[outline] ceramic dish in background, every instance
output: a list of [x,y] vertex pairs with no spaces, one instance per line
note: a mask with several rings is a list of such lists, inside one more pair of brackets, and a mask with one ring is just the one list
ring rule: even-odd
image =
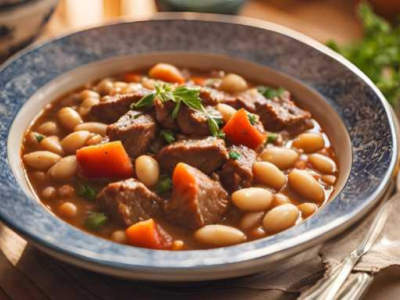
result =
[[52,14],[59,0],[10,0],[8,1],[0,2],[0,58],[11,54],[15,52],[33,41],[47,22]]
[[[281,260],[330,238],[347,228],[367,213],[385,192],[397,161],[396,129],[389,108],[381,94],[357,68],[325,47],[301,35],[277,25],[247,19],[187,14],[166,14],[149,21],[120,23],[78,32],[24,52],[9,61],[0,71],[0,192],[3,196],[0,205],[0,219],[41,249],[58,258],[95,271],[127,278],[163,281],[197,281],[233,277],[265,270]],[[61,94],[92,79],[161,61],[205,68],[222,68],[261,82],[283,85],[292,91],[302,105],[306,106],[324,127],[337,149],[341,172],[336,196],[319,213],[297,226],[274,236],[234,246],[209,250],[181,251],[158,251],[125,246],[92,236],[69,225],[47,211],[39,201],[33,197],[23,175],[19,152],[23,132],[42,106]]]

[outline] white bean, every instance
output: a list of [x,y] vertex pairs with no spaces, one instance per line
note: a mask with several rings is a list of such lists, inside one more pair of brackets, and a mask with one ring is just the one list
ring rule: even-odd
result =
[[280,193],[278,193],[274,195],[273,205],[276,206],[277,206],[285,204],[291,203],[289,198],[285,195]]
[[325,195],[323,187],[319,183],[308,171],[295,169],[289,173],[288,177],[288,181],[291,188],[301,196],[314,202],[320,203],[324,201]]
[[273,194],[269,191],[265,189],[256,187],[250,187],[252,188],[247,188],[239,190],[235,192],[231,195],[232,201],[239,209],[246,211],[263,211],[267,209],[271,206],[273,198]]
[[242,77],[236,74],[234,74],[230,73],[230,74],[225,75],[222,79],[221,83],[219,87],[220,90],[230,93],[238,93],[246,90],[248,87],[246,80]]
[[109,78],[106,78],[99,82],[99,83],[96,87],[97,91],[102,94],[109,94],[113,88],[113,79]]
[[63,158],[54,165],[49,171],[50,176],[55,179],[60,181],[69,179],[71,178],[77,173],[78,169],[78,164],[75,155],[71,155]]
[[224,122],[227,123],[231,118],[237,111],[236,109],[231,106],[226,104],[221,103],[217,105],[217,109],[220,113]]
[[336,170],[336,165],[334,161],[328,157],[324,155],[316,153],[317,154],[314,154],[310,155],[308,160],[315,169],[320,172],[326,174],[331,174],[335,172]]
[[333,185],[332,186],[336,183],[336,179],[337,180],[335,176],[331,175],[323,175],[321,178],[323,182],[324,182],[329,185]]
[[94,137],[89,138],[86,144],[88,146],[95,145],[99,144],[102,140],[102,136],[97,134],[93,136]]
[[103,136],[107,133],[106,132],[108,125],[103,123],[97,122],[86,122],[76,126],[74,129],[74,131],[88,131],[92,133],[98,134],[102,136]]
[[59,129],[56,123],[51,121],[49,121],[40,125],[37,130],[40,133],[46,135],[56,135],[59,133]]
[[82,148],[90,137],[90,132],[88,131],[75,131],[67,136],[61,141],[61,145],[65,152],[72,154],[74,154],[78,149]]
[[36,169],[41,170],[46,170],[52,166],[61,159],[61,156],[57,154],[53,153],[49,151],[36,151],[30,153],[23,156],[23,161],[29,166]]
[[68,218],[72,218],[72,217],[76,216],[77,212],[77,209],[76,205],[70,202],[66,202],[62,204],[61,204],[58,209],[59,213],[63,216]]
[[284,186],[286,182],[286,178],[283,172],[277,167],[273,164],[268,162],[263,161],[261,162],[256,162],[253,166],[253,172],[255,180],[260,183],[269,187],[279,190]]
[[263,220],[263,227],[267,232],[271,233],[275,233],[280,232],[289,228],[295,225],[298,219],[299,215],[299,209],[295,205],[291,204],[285,204],[276,207],[269,211],[265,216]]
[[47,176],[45,172],[39,171],[35,171],[31,173],[30,174],[31,178],[38,181],[43,182],[47,180]]
[[97,92],[90,90],[83,90],[83,91],[79,93],[80,100],[81,99],[83,99],[91,97],[92,98],[100,98],[100,96]]
[[54,136],[44,138],[40,143],[40,146],[45,150],[50,151],[57,154],[62,156],[65,154],[63,149],[61,145],[58,137]]
[[315,152],[324,148],[325,144],[324,140],[321,134],[312,132],[307,132],[309,133],[303,133],[298,136],[293,142],[293,146],[297,148],[302,149],[307,153],[311,153]]
[[275,147],[270,147],[266,149],[259,156],[261,160],[269,162],[277,166],[279,169],[284,170],[289,168],[293,166],[298,159],[299,158],[299,154],[295,151],[291,149],[287,148]]
[[75,194],[75,190],[73,186],[68,184],[65,184],[57,189],[58,195],[62,197],[70,197],[74,195]]
[[111,238],[114,242],[125,244],[127,240],[125,231],[123,230],[118,230],[112,233]]
[[243,216],[240,221],[240,226],[243,230],[247,230],[246,231],[257,227],[260,226],[262,220],[265,214],[264,212],[250,212],[252,213],[248,213]]
[[317,208],[318,208],[316,204],[312,203],[303,203],[297,206],[302,213],[302,217],[305,218],[307,218],[316,212]]
[[73,109],[69,107],[63,107],[63,108],[59,110],[57,116],[59,121],[64,128],[71,131],[79,124],[83,122],[81,117],[78,112],[77,112]]
[[229,226],[221,225],[207,225],[197,230],[194,235],[195,239],[200,242],[206,244],[218,247],[227,246],[237,244],[243,242],[247,239],[245,234],[241,231],[235,228]]
[[54,197],[56,193],[56,191],[54,187],[49,186],[42,190],[41,194],[43,198],[49,199]]
[[153,158],[149,156],[145,155],[142,155],[135,160],[135,169],[137,178],[142,182],[148,187],[150,187],[154,186],[157,182],[159,178],[159,165],[157,161]]
[[92,107],[92,106],[96,105],[100,103],[100,99],[98,98],[89,97],[84,99],[78,109],[78,113],[82,116],[86,116],[90,111]]

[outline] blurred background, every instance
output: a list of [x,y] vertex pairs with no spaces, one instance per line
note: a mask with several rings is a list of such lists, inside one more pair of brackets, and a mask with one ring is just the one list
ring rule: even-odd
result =
[[151,17],[160,11],[188,11],[227,14],[235,14],[269,21],[283,25],[303,33],[329,46],[353,62],[373,80],[389,101],[399,112],[400,86],[400,27],[398,23],[400,11],[400,0],[0,0],[0,63],[12,54],[30,44],[35,40],[40,42],[60,35],[109,22],[114,22],[121,18],[128,20],[138,20]]

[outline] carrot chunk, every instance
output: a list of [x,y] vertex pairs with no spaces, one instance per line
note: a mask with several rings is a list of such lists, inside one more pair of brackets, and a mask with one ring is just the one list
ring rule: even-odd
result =
[[254,125],[252,125],[249,119],[248,114],[245,109],[241,109],[236,112],[226,124],[223,128],[223,132],[225,133],[226,137],[231,143],[244,145],[250,148],[255,149],[261,145],[265,141],[266,135],[258,130]]
[[156,79],[172,83],[176,83],[181,84],[185,82],[185,80],[183,76],[179,70],[175,66],[168,64],[163,63],[159,63],[150,69],[149,74],[150,77]]
[[187,193],[196,193],[197,187],[197,182],[196,177],[193,171],[193,167],[190,166],[184,163],[178,163],[175,168],[173,174],[172,178],[173,184],[174,189],[180,190],[181,192],[186,194]]
[[129,82],[137,83],[141,81],[142,77],[143,76],[139,73],[135,72],[128,72],[123,75],[123,77],[124,81]]
[[92,146],[80,148],[76,153],[78,164],[83,175],[89,178],[130,178],[133,174],[133,168],[129,157],[120,141],[116,141]]
[[171,247],[172,243],[172,238],[152,219],[147,219],[149,220],[139,222],[132,225],[126,229],[126,234],[128,243],[134,246],[153,249],[167,249]]

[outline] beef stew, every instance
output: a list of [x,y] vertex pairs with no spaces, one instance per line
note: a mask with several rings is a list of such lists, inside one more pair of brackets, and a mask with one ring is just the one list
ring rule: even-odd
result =
[[310,113],[298,106],[290,91],[249,82],[239,75],[217,71],[208,72],[183,69],[160,63],[147,70],[133,71],[89,83],[53,102],[43,110],[28,129],[23,140],[21,155],[27,178],[36,195],[49,210],[70,224],[98,236],[123,244],[161,250],[191,250],[228,246],[269,236],[290,228],[310,217],[328,201],[334,189],[338,174],[336,155],[328,137]]

